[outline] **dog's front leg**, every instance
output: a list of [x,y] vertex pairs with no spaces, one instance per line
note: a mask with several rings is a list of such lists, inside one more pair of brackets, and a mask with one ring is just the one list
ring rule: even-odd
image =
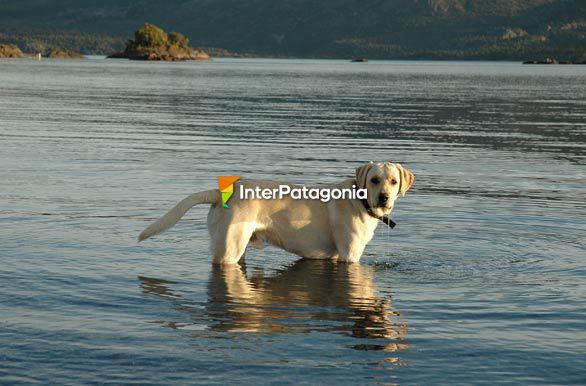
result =
[[344,240],[336,243],[338,254],[338,261],[343,262],[350,263],[354,263],[359,262],[365,248],[365,244],[359,240]]
[[345,226],[341,223],[333,235],[334,240],[338,254],[338,261],[352,263],[359,262],[366,246],[373,236],[377,225],[377,221],[372,221],[368,218],[366,222],[355,222]]

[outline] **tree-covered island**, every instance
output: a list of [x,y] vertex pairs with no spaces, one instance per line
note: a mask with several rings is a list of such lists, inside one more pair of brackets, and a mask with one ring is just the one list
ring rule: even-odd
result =
[[210,60],[211,56],[203,50],[190,47],[188,38],[177,32],[172,32],[168,33],[158,26],[146,22],[143,26],[134,33],[134,40],[127,40],[125,51],[108,56],[110,58],[126,58],[135,60],[174,61],[187,60]]

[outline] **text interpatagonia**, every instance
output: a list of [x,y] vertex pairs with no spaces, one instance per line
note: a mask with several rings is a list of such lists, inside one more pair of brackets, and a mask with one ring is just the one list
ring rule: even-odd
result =
[[302,199],[318,199],[323,202],[327,202],[331,199],[367,199],[367,188],[356,189],[356,185],[352,185],[352,188],[322,188],[292,187],[288,185],[281,185],[277,188],[263,188],[259,187],[251,188],[246,188],[242,185],[239,186],[240,199],[281,199],[286,196],[289,196],[293,199],[299,200]]

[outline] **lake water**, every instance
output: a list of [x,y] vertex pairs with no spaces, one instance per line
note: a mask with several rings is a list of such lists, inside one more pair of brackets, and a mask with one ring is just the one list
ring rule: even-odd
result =
[[[0,60],[0,384],[7,384],[385,384],[586,384],[586,66],[525,66],[515,63],[461,62],[366,62],[248,59],[220,59],[204,63],[149,63],[94,59],[62,61]],[[359,265],[342,265],[304,260],[276,248],[248,251],[245,266],[212,269],[206,226],[207,206],[195,207],[173,230],[138,245],[137,234],[179,200],[196,191],[216,187],[216,175],[236,175],[309,184],[338,181],[353,176],[355,167],[371,160],[390,160],[401,163],[417,175],[413,188],[398,201],[392,217],[399,225],[392,231],[381,224]]]

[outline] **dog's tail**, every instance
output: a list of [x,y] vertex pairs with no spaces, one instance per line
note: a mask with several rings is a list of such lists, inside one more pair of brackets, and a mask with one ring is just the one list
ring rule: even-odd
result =
[[216,204],[222,201],[218,189],[206,191],[195,193],[185,198],[170,210],[163,216],[146,228],[138,237],[138,241],[144,240],[161,233],[174,226],[185,214],[189,210],[194,206],[200,204]]

